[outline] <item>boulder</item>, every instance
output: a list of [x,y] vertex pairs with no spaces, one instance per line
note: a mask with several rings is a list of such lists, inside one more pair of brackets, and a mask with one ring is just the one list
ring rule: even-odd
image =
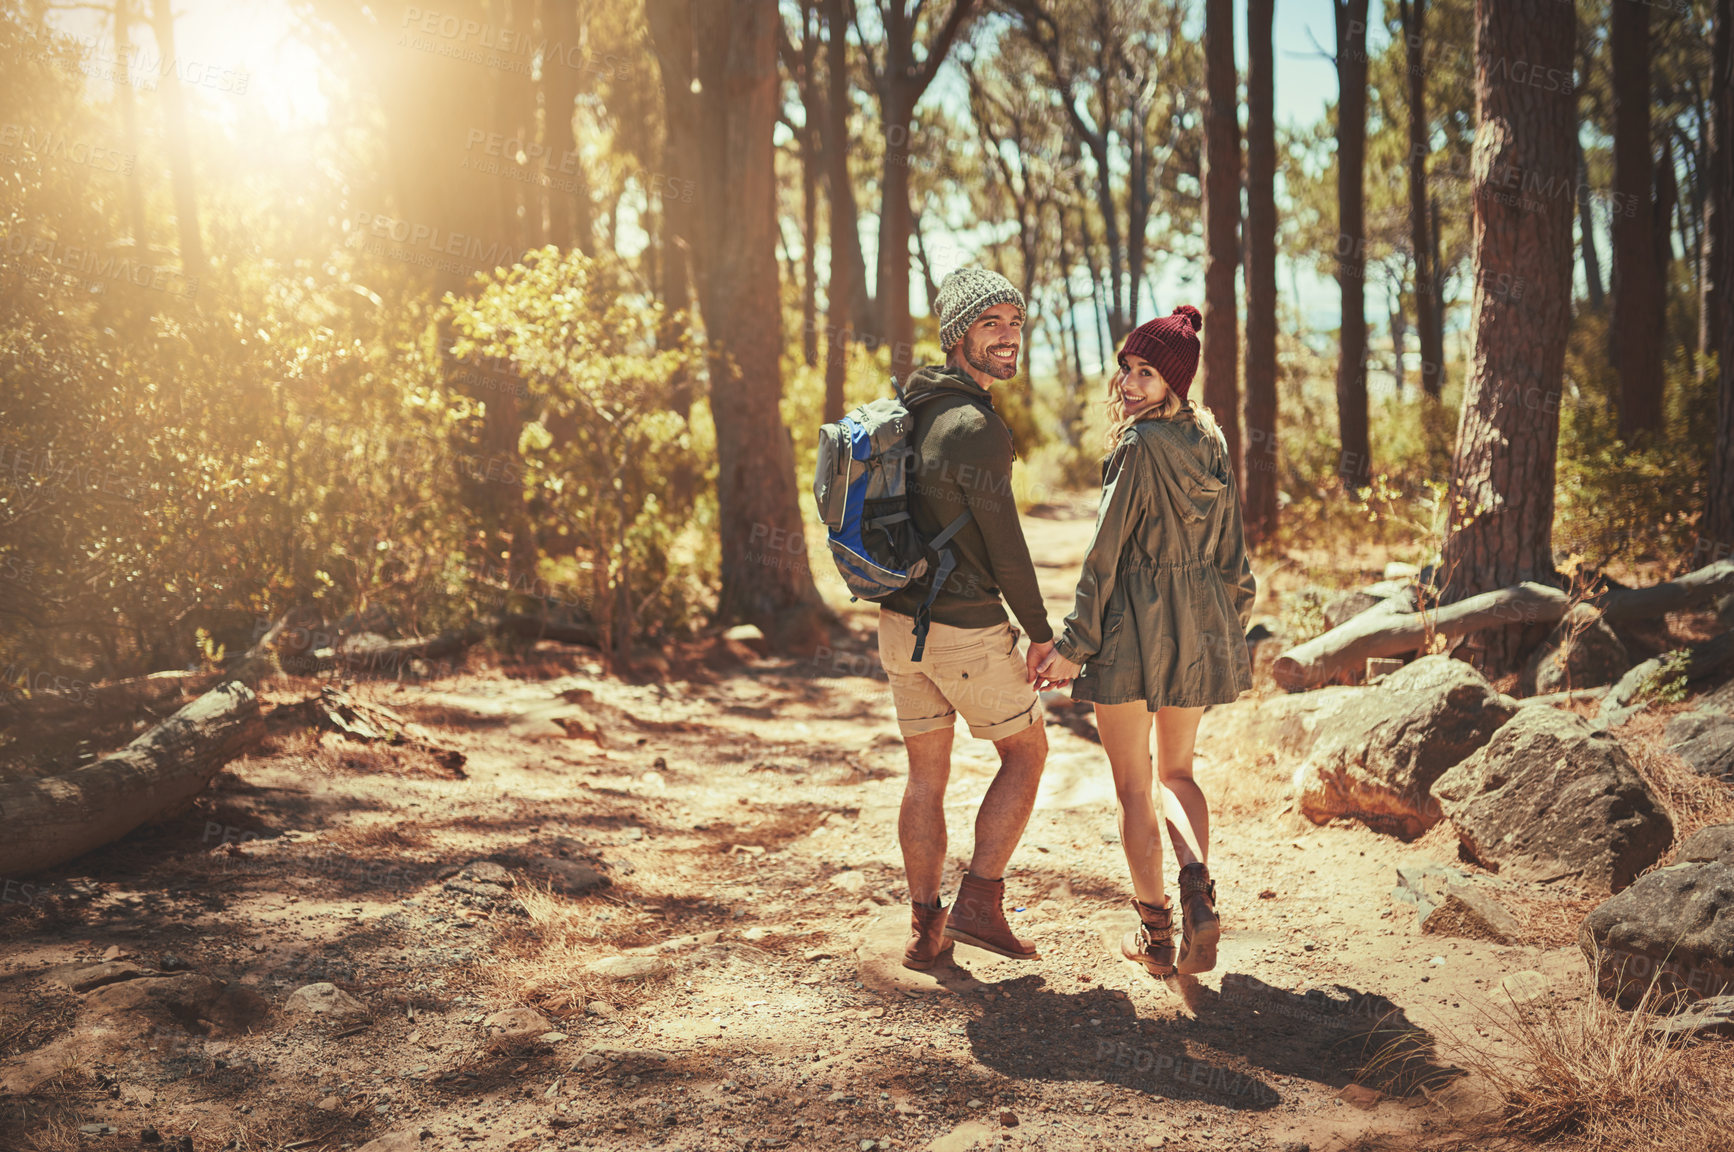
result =
[[1632,662],[1625,645],[1595,606],[1581,603],[1571,609],[1545,642],[1532,655],[1522,673],[1521,684],[1527,694],[1544,694],[1613,684],[1630,668]]
[[1302,813],[1317,823],[1344,816],[1411,841],[1443,818],[1431,790],[1437,778],[1484,745],[1517,710],[1516,702],[1498,693],[1474,667],[1444,655],[1421,658],[1363,689],[1335,710],[1294,777]]
[[1328,628],[1335,628],[1363,612],[1380,604],[1387,597],[1381,597],[1363,590],[1351,590],[1334,595],[1325,602],[1322,613]]
[[1525,708],[1499,730],[1486,745],[1440,777],[1432,788],[1468,856],[1488,869],[1535,882],[1570,881],[1588,893],[1606,895],[1625,888],[1668,849],[1674,835],[1670,819],[1618,740],[1574,714],[1549,708]]
[[1734,716],[1724,712],[1702,709],[1676,715],[1663,730],[1663,742],[1668,751],[1682,758],[1698,773],[1721,778],[1734,778]]
[[1330,729],[1336,712],[1367,690],[1346,686],[1332,686],[1299,693],[1280,695],[1265,699],[1244,699],[1235,703],[1208,708],[1201,721],[1196,743],[1210,754],[1249,764],[1267,755],[1281,762],[1306,756],[1320,732]]
[[292,1014],[343,1016],[365,1012],[365,1006],[348,993],[328,982],[319,982],[300,987],[290,994],[284,1006],[285,1013]]
[[1682,843],[1675,863],[1645,875],[1594,910],[1580,929],[1580,945],[1597,972],[1599,987],[1625,1005],[1635,1002],[1654,981],[1660,993],[1712,997],[1734,991],[1734,823],[1703,829]]

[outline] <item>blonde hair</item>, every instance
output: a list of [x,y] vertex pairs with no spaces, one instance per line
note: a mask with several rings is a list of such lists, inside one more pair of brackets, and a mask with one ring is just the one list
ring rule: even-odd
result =
[[1208,435],[1220,440],[1222,434],[1210,410],[1203,405],[1180,397],[1159,370],[1152,367],[1167,389],[1164,397],[1154,405],[1133,414],[1127,414],[1119,385],[1126,368],[1120,367],[1110,376],[1106,405],[1110,426],[1105,441],[1105,455],[1112,454],[1126,431],[1141,421],[1191,419]]

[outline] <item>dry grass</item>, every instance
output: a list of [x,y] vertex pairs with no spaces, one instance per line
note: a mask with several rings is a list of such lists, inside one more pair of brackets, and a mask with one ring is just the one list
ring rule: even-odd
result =
[[1725,782],[1697,773],[1681,758],[1665,751],[1662,744],[1662,732],[1669,720],[1683,709],[1651,707],[1622,726],[1616,733],[1632,757],[1640,773],[1662,799],[1674,824],[1676,843],[1703,827],[1734,821],[1734,789]]
[[35,1121],[33,1129],[26,1136],[30,1152],[77,1152],[81,1147],[81,1139],[74,1123],[54,1117],[42,1116]]
[[[545,890],[522,884],[513,893],[526,912],[528,923],[503,937],[490,972],[494,982],[512,996],[559,1018],[580,1014],[589,1000],[604,999],[620,1008],[633,1007],[647,1000],[658,980],[605,985],[585,972],[585,964],[616,951],[603,942],[623,934],[613,921],[596,921],[597,901],[579,904]],[[630,914],[629,907],[610,905],[615,915]]]
[[1725,1042],[1658,1038],[1649,1028],[1671,1001],[1652,984],[1635,1010],[1628,1013],[1596,995],[1586,971],[1584,997],[1566,1003],[1552,999],[1538,1004],[1496,1003],[1487,1010],[1486,1026],[1502,1033],[1508,1041],[1501,1053],[1447,1031],[1443,1037],[1449,1057],[1488,1086],[1498,1103],[1480,1122],[1488,1133],[1589,1152],[1724,1152],[1734,1148],[1734,1073]]

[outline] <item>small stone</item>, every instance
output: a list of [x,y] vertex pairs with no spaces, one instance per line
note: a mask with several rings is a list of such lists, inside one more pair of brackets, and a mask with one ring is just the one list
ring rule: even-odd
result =
[[616,1014],[618,1010],[614,1005],[605,1001],[598,1000],[588,1002],[585,1006],[584,1010],[586,1014],[606,1017],[610,1017]]
[[863,872],[851,870],[838,873],[830,878],[828,882],[832,887],[853,895],[859,895],[864,892],[868,884],[868,878]]
[[328,982],[318,982],[301,987],[292,992],[285,1004],[284,1011],[289,1014],[330,1015],[337,1016],[362,1013],[366,1011],[365,1007],[351,995]]
[[78,1130],[80,1134],[97,1136],[115,1134],[117,1130],[114,1126],[102,1123],[87,1123],[79,1126]]
[[130,955],[131,953],[117,945],[110,945],[104,952],[101,958],[105,961],[112,961],[124,958]]
[[538,1012],[525,1006],[499,1011],[489,1016],[482,1024],[489,1046],[497,1050],[504,1050],[520,1047],[552,1031],[550,1022]]
[[755,926],[742,932],[742,938],[747,941],[756,943],[763,940],[771,934],[769,930],[761,926]]
[[667,969],[667,963],[656,956],[636,956],[625,955],[601,958],[588,964],[585,969],[588,973],[606,979],[621,981],[636,981],[659,975]]
[[973,1098],[967,1101],[966,1106],[970,1108],[980,1108],[984,1106],[984,1102],[979,1099]]
[[342,1104],[341,1098],[336,1095],[329,1095],[318,1102],[317,1108],[324,1111],[336,1111],[340,1109]]
[[184,958],[173,952],[163,952],[159,959],[158,969],[165,973],[170,973],[188,970],[190,966]]
[[1018,1126],[1020,1122],[1018,1117],[1010,1110],[1000,1111],[999,1120],[1002,1126],[1007,1127],[1014,1127]]
[[159,1132],[153,1127],[145,1127],[140,1134],[140,1139],[142,1143],[151,1144],[159,1143],[161,1139]]
[[485,860],[475,860],[464,866],[459,875],[463,878],[479,882],[504,885],[511,882],[511,873],[503,866],[493,861]]
[[1335,1097],[1362,1110],[1372,1110],[1383,1097],[1383,1093],[1365,1086],[1351,1083],[1343,1088]]
[[1546,976],[1540,972],[1532,970],[1523,970],[1505,975],[1498,984],[1499,990],[1516,1003],[1523,1003],[1538,1000],[1546,995],[1550,987],[1550,982]]

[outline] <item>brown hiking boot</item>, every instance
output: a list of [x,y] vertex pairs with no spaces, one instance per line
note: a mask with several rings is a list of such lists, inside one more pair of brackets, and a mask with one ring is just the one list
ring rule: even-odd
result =
[[1176,949],[1173,940],[1172,910],[1170,906],[1155,907],[1144,904],[1133,897],[1132,903],[1140,918],[1140,927],[1122,937],[1121,951],[1126,958],[1141,964],[1154,976],[1165,977],[1175,975]]
[[1037,949],[1014,936],[1006,921],[1003,910],[1004,878],[988,881],[966,873],[944,930],[946,937],[1004,956],[1017,959],[1032,959],[1038,957]]
[[1204,863],[1193,863],[1181,867],[1179,879],[1183,925],[1177,970],[1185,975],[1207,972],[1215,967],[1221,922],[1215,909],[1215,886]]
[[920,971],[930,969],[942,956],[953,948],[953,942],[944,936],[948,913],[942,905],[930,906],[912,902],[911,934],[905,950],[904,967]]

